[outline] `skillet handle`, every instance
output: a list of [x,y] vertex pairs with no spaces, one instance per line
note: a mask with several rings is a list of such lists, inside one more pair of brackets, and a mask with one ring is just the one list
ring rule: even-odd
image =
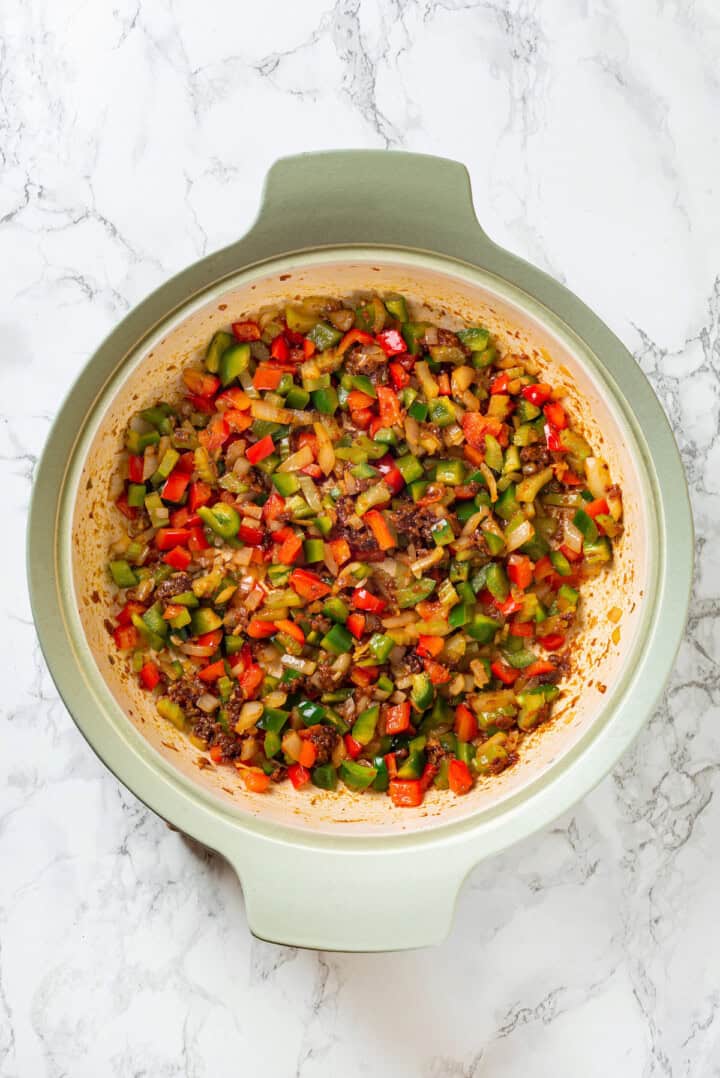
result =
[[421,154],[378,150],[348,150],[303,154],[278,160],[268,172],[260,213],[246,240],[256,241],[268,255],[333,245],[364,244],[405,247],[435,252],[474,263],[485,248],[495,248],[478,223],[473,206],[469,175],[464,165],[448,159]]
[[387,849],[381,853],[363,846],[362,838],[356,848],[343,848],[326,835],[324,848],[297,843],[279,842],[246,833],[241,837],[236,835],[231,848],[223,851],[241,880],[250,931],[257,937],[274,943],[323,950],[372,952],[418,948],[441,942],[450,933],[458,891],[470,867],[467,854],[454,847]]

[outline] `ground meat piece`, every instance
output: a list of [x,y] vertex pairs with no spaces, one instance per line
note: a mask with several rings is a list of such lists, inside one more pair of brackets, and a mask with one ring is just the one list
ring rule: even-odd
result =
[[155,589],[154,594],[154,599],[164,601],[183,592],[191,590],[192,580],[190,574],[182,572],[173,574],[167,579],[161,582]]
[[443,346],[457,347],[466,355],[470,355],[471,351],[467,346],[463,344],[458,336],[453,332],[447,329],[441,328],[437,328],[437,344]]
[[379,548],[374,536],[366,526],[355,528],[349,523],[349,519],[355,515],[354,499],[345,495],[339,499],[335,506],[336,516],[336,523],[331,537],[345,539],[351,547],[353,557],[360,560],[373,560],[379,555],[378,561],[384,559],[384,554]]
[[197,699],[206,692],[206,687],[197,679],[190,680],[184,677],[169,683],[166,694],[172,701],[180,706],[188,717],[202,714],[197,707]]
[[286,765],[277,762],[274,769],[270,774],[271,781],[276,783],[282,781],[286,778],[288,769]]
[[309,617],[310,628],[323,636],[328,632],[331,627],[332,623],[331,619],[323,615],[317,614]]
[[235,734],[222,731],[217,734],[214,742],[220,749],[224,758],[229,759],[233,759],[239,757],[242,751],[242,739]]
[[216,729],[216,723],[213,717],[209,715],[202,714],[193,725],[193,734],[210,745],[214,741]]
[[246,629],[251,618],[251,615],[244,606],[239,604],[236,606],[232,606],[227,612],[223,620],[226,628],[231,629],[235,629],[239,627],[243,632]]
[[327,763],[331,758],[335,748],[339,741],[339,735],[333,727],[319,724],[309,728],[308,733],[308,738],[315,746],[317,751],[316,764],[321,765]]
[[365,633],[373,633],[382,630],[382,621],[377,615],[369,613],[365,613]]
[[442,759],[449,754],[442,746],[439,741],[431,738],[426,745],[426,762],[434,767],[438,767]]
[[352,349],[345,357],[345,371],[350,374],[357,375],[364,375],[370,378],[374,383],[385,382],[387,377],[387,357],[381,348],[371,349],[363,347]]
[[422,659],[415,650],[407,652],[400,663],[402,670],[408,673],[420,673],[424,668]]
[[397,532],[400,546],[406,546],[411,543],[417,547],[432,549],[435,545],[432,532],[432,528],[438,523],[438,518],[431,508],[412,504],[403,504],[391,513],[393,523]]
[[521,448],[520,453],[520,457],[522,464],[522,470],[525,475],[533,474],[547,467],[553,462],[549,452],[544,446],[538,445],[532,445]]
[[321,692],[325,692],[333,690],[340,676],[333,672],[329,665],[321,665],[311,677]]

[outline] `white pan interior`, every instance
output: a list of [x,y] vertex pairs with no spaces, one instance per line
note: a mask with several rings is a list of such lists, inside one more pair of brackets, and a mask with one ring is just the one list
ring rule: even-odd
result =
[[[525,790],[588,735],[612,700],[637,635],[647,597],[647,498],[641,462],[622,414],[578,341],[511,287],[488,276],[424,256],[388,255],[379,262],[377,253],[356,251],[340,262],[331,252],[275,263],[274,268],[247,272],[190,305],[126,363],[104,394],[89,425],[86,460],[77,487],[73,525],[73,560],[76,601],[89,647],[108,688],[129,721],[166,763],[238,814],[260,815],[299,828],[363,835],[433,827],[494,808]],[[458,318],[490,327],[501,348],[529,354],[547,369],[547,380],[567,387],[567,409],[596,452],[608,461],[613,479],[623,486],[626,532],[617,545],[613,567],[584,588],[583,616],[574,651],[573,669],[556,707],[554,721],[524,740],[520,762],[498,777],[483,779],[466,798],[431,789],[421,810],[397,810],[385,795],[357,795],[342,787],[330,794],[308,787],[297,793],[288,782],[273,787],[268,795],[248,794],[232,767],[216,767],[156,713],[152,698],[142,691],[115,649],[104,623],[113,606],[114,589],[106,570],[108,544],[122,532],[122,522],[109,497],[111,479],[120,462],[125,426],[130,415],[160,398],[171,399],[180,393],[180,368],[201,358],[214,331],[247,317],[262,306],[314,294],[346,295],[372,291],[399,291],[410,299],[415,317],[431,317],[452,328]],[[624,612],[617,626],[607,615],[616,606]]]

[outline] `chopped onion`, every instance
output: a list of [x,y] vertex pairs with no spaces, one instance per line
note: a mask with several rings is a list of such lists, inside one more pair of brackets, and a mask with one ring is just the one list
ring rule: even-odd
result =
[[318,442],[318,463],[321,469],[326,476],[330,474],[335,466],[336,460],[335,452],[333,446],[332,441],[323,423],[315,422],[313,426]]
[[[316,514],[322,512],[322,503],[316,486],[311,477],[303,475],[299,477],[300,487],[307,503]],[[256,508],[261,510],[261,506]]]
[[293,730],[289,730],[283,737],[281,743],[282,750],[294,761],[298,760],[302,751],[303,743],[298,733]]
[[283,707],[287,699],[287,694],[284,692],[276,690],[266,695],[263,700],[265,707],[274,709]]
[[335,557],[329,544],[325,544],[323,556],[324,563],[333,577],[337,576],[339,570],[339,566]]
[[534,525],[528,520],[525,521],[513,529],[505,532],[505,539],[508,552],[512,552],[531,540],[535,532]]
[[208,693],[204,693],[197,699],[197,704],[198,708],[207,713],[214,711],[220,704],[220,699]]
[[241,734],[254,726],[263,714],[264,706],[261,701],[248,701],[243,706],[234,728],[236,733]]
[[277,469],[277,473],[285,473],[298,471],[312,463],[313,459],[313,454],[310,446],[306,445],[296,452],[291,454]]
[[250,502],[245,502],[243,499],[243,514],[248,517],[254,518],[256,520],[260,520],[262,517],[263,507]]
[[218,649],[214,646],[205,646],[187,643],[184,643],[179,646],[179,650],[185,654],[192,657],[209,657]]
[[288,409],[282,408],[269,404],[262,400],[252,400],[250,409],[253,418],[284,424],[289,424],[293,418],[293,413]]
[[579,553],[583,550],[584,537],[582,533],[570,520],[566,520],[564,527],[564,543],[573,551]]
[[249,737],[243,741],[241,749],[240,760],[244,762],[252,759],[256,754],[258,747],[257,738],[253,737]]
[[317,663],[307,660],[305,660],[300,657],[288,654],[284,654],[280,660],[283,665],[296,671],[305,676],[309,676],[313,674],[317,668]]
[[461,535],[472,535],[477,529],[482,520],[489,514],[489,507],[483,506],[467,520],[462,529]]
[[443,436],[446,446],[451,447],[455,447],[461,445],[465,440],[465,436],[461,427],[455,422],[444,431]]
[[135,590],[135,597],[138,602],[143,602],[150,594],[154,586],[154,581],[152,577],[148,577],[142,580]]
[[252,560],[254,548],[249,546],[233,551],[232,560],[237,566],[248,566]]
[[438,563],[443,558],[444,554],[443,547],[439,547],[413,562],[410,566],[411,571],[415,574],[420,574],[426,569]]
[[417,616],[414,611],[410,610],[382,619],[383,627],[387,629],[398,628],[411,624],[417,620]]
[[607,464],[600,458],[590,456],[585,459],[585,471],[588,488],[595,499],[605,497],[610,486],[611,482]]
[[451,375],[451,383],[452,393],[454,397],[458,397],[469,388],[472,383],[475,376],[475,371],[471,366],[463,365],[454,369]]
[[413,455],[417,455],[420,448],[419,436],[420,432],[419,424],[415,418],[411,416],[406,416],[404,422],[404,428],[405,438],[408,444],[409,449]]
[[496,481],[492,472],[485,462],[482,462],[479,467],[480,470],[486,480],[490,496],[492,502],[497,501],[498,494]]

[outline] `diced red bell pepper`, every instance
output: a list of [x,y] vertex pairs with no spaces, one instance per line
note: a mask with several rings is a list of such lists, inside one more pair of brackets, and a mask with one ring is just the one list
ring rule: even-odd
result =
[[410,725],[411,706],[409,701],[405,701],[399,704],[387,707],[385,713],[385,730],[388,735],[393,735],[402,733],[409,729]]
[[374,415],[373,410],[369,408],[359,409],[351,414],[351,418],[353,423],[358,429],[367,430],[373,420]]
[[128,650],[136,647],[139,641],[139,635],[137,630],[133,624],[128,625],[118,625],[113,631],[113,636],[116,647],[120,650]]
[[285,510],[285,499],[277,493],[273,491],[267,499],[262,510],[262,519],[267,523],[271,523],[279,519],[283,514]]
[[225,661],[221,659],[204,667],[199,671],[198,676],[202,681],[209,683],[217,680],[221,677],[225,676]]
[[543,412],[549,424],[558,430],[565,429],[568,425],[568,421],[567,416],[563,407],[558,401],[550,401],[543,407]]
[[464,704],[459,704],[455,710],[455,718],[454,729],[457,736],[460,741],[467,742],[471,741],[478,735],[478,721],[473,711]]
[[129,520],[135,520],[139,510],[135,507],[129,505],[126,493],[122,493],[117,499],[115,503],[117,509]]
[[239,679],[239,684],[245,695],[248,700],[253,699],[260,687],[264,679],[264,670],[258,665],[253,663],[245,670]]
[[305,359],[311,358],[315,354],[316,348],[315,343],[311,340],[305,336],[302,343],[303,353]]
[[231,386],[218,395],[214,403],[219,410],[233,410],[246,411],[250,408],[251,400],[245,391],[240,388],[235,386]]
[[274,621],[265,620],[258,618],[254,618],[250,620],[247,629],[247,635],[253,639],[265,639],[275,634],[276,630],[276,625]]
[[225,419],[224,415],[218,413],[212,417],[206,428],[202,430],[198,433],[198,439],[203,447],[206,448],[209,453],[213,453],[224,445],[230,435],[230,429]]
[[450,377],[447,372],[442,372],[435,377],[437,377],[438,391],[440,396],[451,396],[451,386]]
[[419,635],[416,651],[419,656],[433,658],[437,657],[443,649],[444,645],[444,637],[435,635]]
[[267,390],[271,391],[277,389],[283,375],[283,371],[278,367],[261,363],[257,368],[253,377],[253,385],[256,390],[261,391]]
[[215,764],[219,764],[223,762],[223,753],[221,747],[218,745],[213,745],[210,749],[209,754],[211,759]]
[[395,390],[389,387],[378,385],[376,389],[378,397],[379,413],[379,417],[382,423],[383,427],[391,427],[402,422],[402,412],[399,400]]
[[366,621],[364,615],[357,613],[353,613],[348,616],[345,624],[349,632],[357,639],[361,639],[364,633]]
[[534,623],[529,621],[524,622],[515,620],[509,626],[509,633],[515,637],[524,638],[531,638],[534,634]]
[[522,599],[517,597],[516,595],[510,594],[504,602],[499,603],[495,601],[496,608],[506,617],[520,610],[523,604]]
[[305,641],[305,635],[301,627],[289,619],[281,619],[276,621],[276,626],[278,631],[282,632],[296,640],[299,644],[304,645]]
[[288,771],[288,776],[295,789],[299,789],[310,780],[310,771],[298,762],[289,766]]
[[359,742],[348,732],[344,737],[345,750],[352,760],[357,759],[363,750],[363,745]]
[[128,459],[128,478],[130,482],[138,484],[143,482],[144,468],[144,458],[140,455],[130,455]]
[[397,546],[397,537],[383,515],[379,510],[370,510],[365,515],[365,519],[372,531],[380,549],[383,551],[389,550]]
[[317,756],[317,749],[315,744],[310,739],[305,739],[302,744],[298,760],[299,764],[306,768],[312,768],[316,762]]
[[491,664],[491,670],[494,676],[507,685],[513,684],[520,674],[520,670],[514,668],[505,663],[500,660],[497,660]]
[[158,665],[151,660],[145,662],[140,671],[139,678],[144,688],[150,691],[155,688],[160,681],[160,671]]
[[553,673],[557,670],[555,664],[547,660],[537,660],[523,670],[524,678],[530,678]]
[[351,668],[350,677],[354,684],[362,688],[366,688],[377,680],[379,673],[379,668],[376,666],[369,666],[367,667],[357,667]]
[[313,459],[317,459],[319,446],[317,435],[310,431],[302,431],[297,439],[297,445],[298,449],[309,447],[313,455]]
[[212,415],[215,411],[215,404],[213,398],[191,394],[187,394],[186,398],[190,403],[195,411],[203,414]]
[[607,515],[609,512],[609,507],[607,501],[603,496],[588,503],[585,503],[583,507],[586,513],[593,519],[599,515]]
[[351,600],[353,607],[358,610],[377,615],[381,613],[385,608],[387,604],[385,600],[376,596],[364,587],[358,587],[352,593]]
[[533,579],[533,563],[528,556],[512,553],[508,559],[507,568],[508,576],[511,582],[521,589],[525,590],[531,583]]
[[473,783],[473,779],[470,770],[465,762],[457,759],[452,759],[449,764],[448,771],[448,780],[450,788],[456,795],[465,795],[472,789]]
[[195,513],[199,507],[207,505],[212,496],[212,490],[210,486],[204,482],[198,480],[190,484],[188,499],[188,507],[192,513]]
[[216,393],[220,386],[220,379],[214,375],[200,370],[190,368],[186,368],[181,375],[187,388],[192,395],[206,398],[210,397]]
[[175,528],[160,528],[156,533],[154,542],[157,549],[163,551],[167,551],[177,546],[182,546],[186,545],[190,536],[190,531],[187,529]]
[[245,524],[241,524],[236,537],[248,546],[256,547],[261,545],[263,541],[263,532],[258,528]]
[[290,351],[288,342],[285,336],[281,334],[275,337],[271,343],[270,350],[272,358],[280,362],[284,363],[289,360]]
[[177,467],[170,473],[161,490],[161,497],[165,500],[176,503],[181,501],[184,495],[190,481],[190,475]]
[[219,628],[200,635],[196,638],[196,643],[202,647],[210,647],[217,649],[222,641],[223,635],[223,630]]
[[284,540],[278,551],[278,558],[279,562],[285,565],[291,565],[299,556],[303,546],[303,542],[302,535],[291,532]]
[[313,462],[301,469],[301,473],[310,477],[315,480],[323,478],[323,473],[319,465]]
[[146,608],[144,604],[134,600],[130,600],[125,604],[116,617],[117,626],[127,626],[132,624],[132,614],[140,615],[144,612]]
[[375,404],[374,398],[367,394],[357,389],[352,389],[348,394],[347,401],[349,412],[354,413],[360,410],[369,409],[373,408]]
[[507,425],[495,417],[483,415],[478,412],[466,412],[461,421],[462,428],[468,443],[476,449],[484,451],[485,447],[485,434],[493,435],[501,446],[507,446],[509,433]]
[[544,431],[546,439],[547,449],[552,452],[564,452],[565,450],[560,440],[558,429],[547,422],[544,426]]
[[556,651],[560,649],[564,646],[566,639],[565,635],[560,633],[553,633],[538,638],[538,642],[548,651]]
[[238,434],[242,433],[252,425],[253,419],[251,413],[233,409],[227,409],[223,414],[227,425],[233,433]]
[[375,339],[387,356],[395,356],[406,352],[407,348],[406,342],[399,331],[395,329],[389,329],[377,334]]
[[238,342],[248,342],[260,340],[261,334],[259,325],[253,321],[232,322],[232,332]]
[[351,559],[351,549],[348,543],[344,538],[330,540],[327,544],[333,556],[339,567]]
[[543,555],[537,562],[534,569],[534,577],[536,582],[540,582],[547,577],[554,573],[554,569],[552,563],[547,555]]
[[253,465],[258,463],[272,454],[275,447],[272,437],[268,434],[246,450],[246,459]]
[[582,560],[584,556],[583,552],[574,550],[566,544],[562,544],[559,549],[561,553],[565,556],[568,561],[573,562],[577,562]]
[[451,672],[447,667],[430,658],[424,658],[423,663],[425,671],[428,675],[433,685],[438,685],[447,683],[451,678]]
[[391,362],[388,366],[389,375],[395,389],[401,390],[409,385],[410,381],[410,375],[399,362]]
[[535,383],[522,388],[521,395],[528,401],[536,407],[542,407],[545,403],[549,401],[552,394],[552,387],[544,383]]
[[189,529],[189,537],[187,542],[188,548],[193,554],[209,549],[210,545],[201,527],[193,527]]
[[185,548],[181,546],[177,546],[172,549],[164,556],[163,561],[175,569],[181,571],[186,570],[192,561],[192,557],[189,551]]
[[303,598],[310,602],[323,597],[329,594],[331,590],[330,586],[325,583],[315,574],[309,571],[302,569],[296,569],[290,574],[289,581],[292,588]]
[[246,788],[250,792],[263,793],[267,791],[271,781],[270,776],[257,767],[246,767],[244,765],[238,768]]
[[390,780],[389,784],[388,793],[396,807],[417,807],[422,804],[424,793],[424,787],[421,780],[407,779],[399,779],[395,778]]
[[337,346],[336,353],[342,356],[349,348],[355,344],[374,344],[375,342],[371,334],[365,332],[358,329],[352,329],[346,333]]
[[491,395],[506,394],[508,390],[508,385],[510,380],[507,372],[503,372],[493,380],[490,386],[490,391]]
[[397,764],[395,752],[387,753],[383,758],[390,778],[395,778],[397,775]]
[[375,463],[375,465],[382,476],[385,483],[389,487],[393,494],[397,494],[402,490],[405,485],[405,481],[400,471],[397,467],[394,458],[388,453]]
[[188,507],[184,506],[170,513],[169,520],[170,527],[182,529],[190,529],[201,526],[202,522],[200,518],[195,514],[191,514]]

